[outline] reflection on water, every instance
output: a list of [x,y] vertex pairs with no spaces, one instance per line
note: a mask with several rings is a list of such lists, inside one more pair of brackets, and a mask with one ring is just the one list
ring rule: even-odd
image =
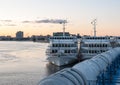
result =
[[58,67],[49,63],[46,59],[45,51],[48,45],[48,43],[43,43],[25,42],[12,42],[14,41],[9,42],[5,42],[1,41],[0,44],[0,85],[35,85],[42,79],[48,76],[49,75],[54,73],[64,68],[71,67],[72,65],[65,66],[61,67]]
[[61,70],[65,68],[68,68],[73,66],[74,65],[76,64],[74,63],[72,64],[59,67],[50,63],[48,63],[46,64],[47,72],[48,76],[49,75]]

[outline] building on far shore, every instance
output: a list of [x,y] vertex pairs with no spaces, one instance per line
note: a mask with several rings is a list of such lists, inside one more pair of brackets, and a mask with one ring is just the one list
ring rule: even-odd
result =
[[16,40],[22,40],[24,36],[24,32],[22,31],[18,31],[16,34]]
[[31,38],[32,41],[37,42],[49,42],[49,39],[50,35],[45,36],[41,35],[32,35]]

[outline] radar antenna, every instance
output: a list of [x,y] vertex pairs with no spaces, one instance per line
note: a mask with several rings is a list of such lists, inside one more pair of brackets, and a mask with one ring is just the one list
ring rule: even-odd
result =
[[94,33],[94,37],[96,37],[96,27],[97,19],[95,19],[90,23],[93,25]]

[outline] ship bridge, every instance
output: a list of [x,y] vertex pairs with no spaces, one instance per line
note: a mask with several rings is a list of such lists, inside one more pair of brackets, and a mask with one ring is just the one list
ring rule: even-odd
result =
[[112,49],[106,52],[99,54],[88,60],[86,60],[75,65],[71,68],[66,68],[56,73],[51,75],[44,79],[40,81],[38,85],[111,85],[120,84],[120,48],[115,48],[113,49]]

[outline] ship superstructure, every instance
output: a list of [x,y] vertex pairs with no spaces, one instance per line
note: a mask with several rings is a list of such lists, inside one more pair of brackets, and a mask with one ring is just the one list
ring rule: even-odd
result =
[[65,65],[71,63],[77,59],[77,52],[78,54],[77,50],[78,52],[77,40],[76,36],[72,36],[67,32],[66,31],[63,37],[63,32],[55,32],[57,33],[53,33],[53,37],[50,38],[50,43],[46,52],[48,56],[48,58],[46,59],[50,60],[48,61],[58,66]]
[[58,65],[56,66],[60,66],[64,65],[69,64],[77,60],[78,48],[77,41],[77,37],[73,35],[72,36],[69,32],[65,32],[65,23],[63,23],[63,32],[54,32],[52,37],[50,37],[48,49],[46,51],[47,56],[47,60],[53,64]]
[[115,47],[119,47],[120,45],[119,46],[119,41],[118,37],[104,36],[83,36],[80,42],[80,48],[81,60],[83,60],[91,58],[96,55],[109,50]]

